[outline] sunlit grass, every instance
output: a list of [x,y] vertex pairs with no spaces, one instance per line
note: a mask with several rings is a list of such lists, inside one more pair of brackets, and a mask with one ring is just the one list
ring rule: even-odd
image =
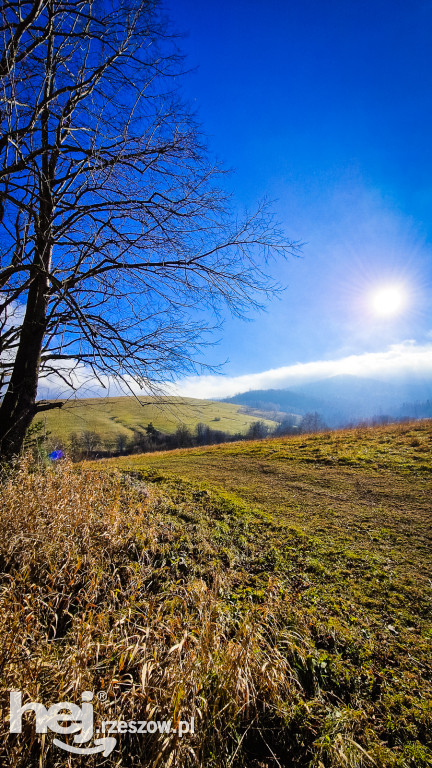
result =
[[[141,405],[135,397],[111,397],[106,399],[100,398],[73,400],[65,403],[62,408],[49,411],[35,419],[43,422],[48,432],[60,441],[68,441],[72,433],[80,434],[88,430],[95,432],[105,441],[120,436],[131,439],[135,430],[144,431],[147,425],[151,422],[157,430],[169,434],[174,433],[180,424],[185,424],[193,431],[197,423],[201,422],[214,429],[223,431],[229,434],[246,433],[249,426],[261,416],[245,414],[241,405],[188,398],[172,397],[159,401],[155,398],[147,398],[145,404]],[[275,426],[275,421],[263,419],[271,429]]]
[[[195,718],[195,735],[119,735],[117,749],[103,764],[114,766],[170,766],[335,768],[365,766],[412,768],[432,765],[431,669],[430,422],[415,425],[170,452],[111,463],[100,462],[77,469],[67,464],[36,471],[25,463],[4,479],[1,527],[1,614],[3,711],[7,711],[7,689],[20,688],[26,697],[49,704],[61,700],[78,701],[82,690],[107,690],[109,703],[94,705],[102,719]],[[52,735],[35,738],[29,723],[22,737],[10,736],[6,721],[0,740],[4,763],[15,768],[69,765],[63,753],[51,746]],[[81,765],[100,764],[89,755]]]

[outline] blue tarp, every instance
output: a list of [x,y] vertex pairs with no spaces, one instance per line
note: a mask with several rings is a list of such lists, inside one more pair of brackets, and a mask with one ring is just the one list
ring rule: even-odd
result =
[[63,451],[59,450],[56,450],[52,452],[47,456],[52,460],[57,460],[63,458],[64,454]]

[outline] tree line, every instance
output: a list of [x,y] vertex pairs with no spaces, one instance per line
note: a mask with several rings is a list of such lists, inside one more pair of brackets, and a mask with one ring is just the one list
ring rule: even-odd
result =
[[47,455],[51,452],[60,450],[63,455],[75,461],[86,459],[108,458],[117,456],[211,445],[242,440],[261,439],[270,435],[271,431],[263,421],[252,422],[246,432],[230,433],[223,430],[213,428],[203,423],[198,423],[193,429],[181,422],[173,433],[166,433],[156,429],[151,421],[144,430],[134,429],[131,436],[125,432],[110,436],[105,436],[94,430],[89,429],[71,433],[67,439],[59,438],[45,430],[43,422],[39,421],[32,425],[28,432],[26,443],[27,448],[35,449],[41,454]]
[[72,432],[66,440],[46,431],[43,422],[35,421],[27,432],[26,447],[36,449],[40,453],[48,454],[55,450],[59,450],[66,456],[74,461],[113,457],[117,456],[211,445],[246,440],[257,440],[274,437],[324,431],[328,428],[319,413],[308,413],[300,420],[290,416],[280,422],[272,429],[263,419],[251,422],[246,432],[230,433],[201,422],[192,428],[181,422],[172,434],[156,429],[151,421],[144,429],[134,429],[131,436],[125,432],[110,436],[106,436],[90,429]]
[[300,418],[291,414],[271,428],[264,420],[252,421],[246,432],[229,433],[201,422],[192,428],[181,422],[173,433],[166,433],[155,428],[151,421],[144,429],[134,429],[131,435],[124,433],[106,437],[94,430],[87,429],[79,432],[72,432],[67,439],[60,438],[46,431],[43,421],[35,421],[28,430],[23,449],[32,451],[37,455],[45,457],[54,451],[60,451],[62,455],[74,461],[105,458],[127,455],[212,445],[224,443],[251,440],[259,440],[271,437],[278,437],[313,434],[345,429],[374,427],[411,421],[412,417],[393,418],[387,415],[378,415],[369,419],[354,420],[336,428],[330,428],[318,412],[310,412]]

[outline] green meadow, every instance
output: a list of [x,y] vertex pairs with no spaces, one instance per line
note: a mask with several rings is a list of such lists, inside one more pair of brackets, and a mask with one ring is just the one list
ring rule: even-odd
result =
[[[24,689],[33,700],[78,701],[81,690],[104,691],[108,701],[95,704],[95,719],[195,721],[195,732],[179,738],[177,733],[144,735],[118,733],[116,749],[103,765],[227,768],[425,768],[432,765],[432,508],[432,422],[424,422],[187,449],[83,463],[77,467],[66,462],[37,470],[25,462],[4,479],[1,558],[5,566],[0,629],[4,643],[2,687]],[[33,740],[30,760],[27,742],[4,731],[1,750],[8,766],[69,766],[49,736]],[[97,766],[97,758],[87,756],[85,766]]]
[[[171,435],[182,424],[193,430],[198,423],[203,423],[214,429],[233,434],[246,432],[249,426],[262,415],[256,413],[249,415],[240,405],[189,398],[175,397],[160,398],[150,397],[144,400],[142,405],[135,397],[117,397],[67,400],[61,408],[48,411],[36,417],[36,421],[42,421],[53,438],[63,441],[68,441],[72,433],[80,434],[86,431],[96,432],[104,440],[114,439],[120,435],[132,439],[134,431],[144,432],[150,421],[157,430]],[[266,418],[262,419],[270,428],[274,428],[275,422]]]

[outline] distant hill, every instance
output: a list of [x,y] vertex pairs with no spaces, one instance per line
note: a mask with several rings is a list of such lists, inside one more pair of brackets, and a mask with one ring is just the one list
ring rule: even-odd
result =
[[146,404],[142,405],[133,397],[113,397],[70,400],[62,408],[47,411],[36,417],[35,421],[43,421],[52,437],[67,441],[72,433],[81,434],[87,431],[95,432],[104,440],[115,439],[120,436],[131,439],[135,431],[144,432],[150,421],[157,430],[169,434],[174,433],[180,424],[186,424],[192,431],[200,421],[216,430],[220,430],[230,434],[245,433],[251,424],[258,419],[263,419],[270,429],[276,426],[274,420],[264,418],[261,413],[247,414],[240,405],[178,397],[169,397],[164,400],[150,397],[146,399]]
[[325,401],[317,397],[286,389],[286,390],[269,389],[267,390],[254,390],[242,393],[226,399],[222,402],[234,404],[240,404],[249,409],[254,409],[266,412],[297,414],[301,415],[311,410],[320,410],[326,406]]
[[282,412],[301,416],[308,412],[319,412],[331,427],[340,426],[347,422],[387,415],[393,418],[408,417],[416,418],[430,415],[432,395],[432,381],[423,379],[384,381],[345,375],[341,375],[322,380],[300,384],[291,389],[277,389],[257,390],[241,393],[223,401],[232,404],[237,403],[249,408],[269,412]]

